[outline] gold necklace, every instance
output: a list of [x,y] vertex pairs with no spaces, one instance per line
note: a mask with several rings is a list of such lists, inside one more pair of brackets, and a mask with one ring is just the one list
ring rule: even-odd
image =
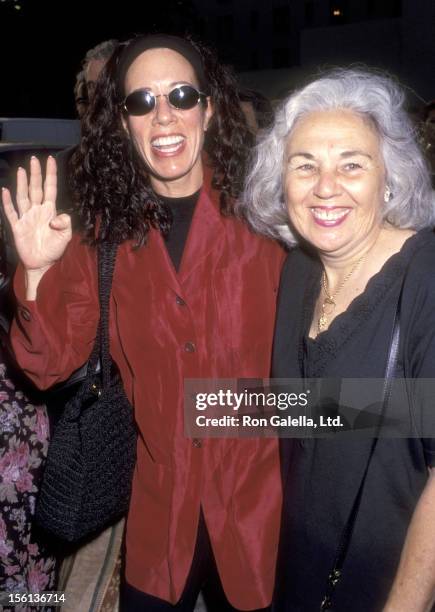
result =
[[[325,296],[321,306],[321,315],[318,320],[318,332],[321,333],[326,327],[328,323],[328,317],[336,307],[335,299],[345,284],[363,261],[368,254],[366,253],[357,260],[348,273],[341,282],[336,290],[333,294],[328,293],[327,280],[325,270],[323,270],[321,281],[322,286]],[[326,311],[327,306],[331,306],[332,308],[328,314]]]

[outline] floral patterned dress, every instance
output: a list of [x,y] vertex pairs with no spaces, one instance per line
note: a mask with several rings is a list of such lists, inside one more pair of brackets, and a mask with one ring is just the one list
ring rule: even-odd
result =
[[[32,527],[32,520],[41,472],[47,453],[49,433],[49,425],[45,405],[33,405],[20,389],[8,378],[6,366],[2,361],[0,351],[0,593],[28,592],[33,593],[55,589],[56,560],[37,537],[36,529]],[[22,606],[15,605],[10,607],[3,606],[3,611],[42,611],[43,607]]]

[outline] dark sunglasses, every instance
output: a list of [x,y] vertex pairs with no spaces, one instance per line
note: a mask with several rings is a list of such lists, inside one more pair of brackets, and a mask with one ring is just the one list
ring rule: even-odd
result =
[[128,115],[139,116],[150,113],[156,107],[156,99],[160,97],[165,97],[170,105],[177,110],[188,110],[193,108],[200,102],[205,102],[207,96],[190,85],[181,85],[176,87],[167,94],[156,95],[146,89],[141,89],[134,91],[127,96],[122,104],[123,109]]

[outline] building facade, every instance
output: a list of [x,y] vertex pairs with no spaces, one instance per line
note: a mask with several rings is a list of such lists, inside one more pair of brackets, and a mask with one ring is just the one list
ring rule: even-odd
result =
[[193,0],[197,14],[197,31],[202,38],[213,43],[224,61],[231,64],[239,71],[247,71],[299,67],[316,70],[319,66],[344,65],[357,62],[386,69],[396,74],[412,87],[418,89],[420,95],[426,99],[435,98],[435,2],[430,0]]

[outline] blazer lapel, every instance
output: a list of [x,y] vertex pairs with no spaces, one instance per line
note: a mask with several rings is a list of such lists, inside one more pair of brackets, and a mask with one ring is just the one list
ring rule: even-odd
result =
[[191,275],[195,273],[198,267],[202,265],[208,254],[219,246],[221,251],[222,243],[225,239],[225,232],[224,221],[221,215],[219,207],[219,198],[218,193],[209,186],[211,179],[207,174],[207,169],[205,169],[204,184],[197,204],[195,210],[186,243],[180,267],[178,277],[182,285]]

